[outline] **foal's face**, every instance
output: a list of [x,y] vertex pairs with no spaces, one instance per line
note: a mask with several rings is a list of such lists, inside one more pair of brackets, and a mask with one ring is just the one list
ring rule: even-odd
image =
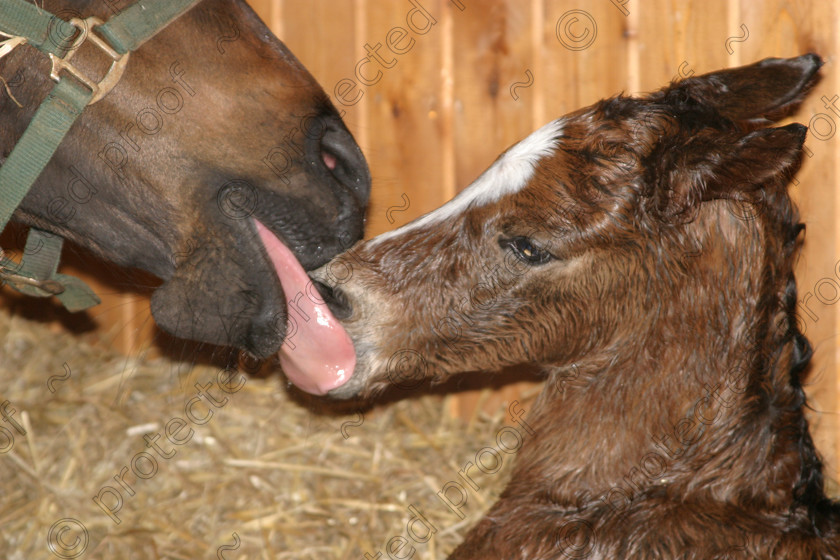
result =
[[[623,147],[625,132],[619,122],[598,132],[600,145],[597,152],[590,150],[596,108],[553,121],[507,151],[467,189],[443,207],[402,228],[361,244],[318,272],[319,280],[340,290],[352,310],[343,323],[354,342],[358,361],[353,379],[330,395],[344,396],[392,383],[406,389],[417,385],[422,378],[522,364],[565,363],[610,341],[624,314],[622,302],[638,290],[626,281],[645,237],[626,208],[613,208],[617,201],[605,198],[602,188],[629,190],[639,182],[639,164],[635,155]],[[618,244],[626,245],[626,253],[619,259],[605,255]]]
[[[328,394],[341,398],[376,391],[390,384],[408,390],[427,377],[439,379],[458,372],[498,369],[512,364],[569,365],[585,356],[609,355],[643,329],[653,315],[662,313],[661,298],[679,299],[691,290],[708,289],[692,279],[687,260],[704,245],[713,256],[717,245],[731,244],[747,235],[757,240],[769,221],[738,219],[732,199],[750,203],[786,195],[785,184],[798,165],[806,128],[799,125],[748,132],[762,117],[794,106],[820,66],[819,59],[809,55],[790,60],[769,60],[747,67],[690,79],[642,99],[615,97],[552,122],[505,152],[469,187],[443,207],[399,229],[361,243],[314,274],[318,280],[334,289],[337,313],[356,347],[356,371],[348,382]],[[756,93],[755,81],[762,83],[761,94]]]

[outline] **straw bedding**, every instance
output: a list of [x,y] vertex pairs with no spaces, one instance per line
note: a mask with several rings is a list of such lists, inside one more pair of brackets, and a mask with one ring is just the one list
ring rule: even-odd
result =
[[[223,378],[234,393],[220,391],[217,368],[166,359],[126,358],[55,326],[0,312],[0,404],[18,425],[0,420],[0,506],[0,557],[15,560],[43,558],[128,559],[339,559],[388,558],[389,545],[393,557],[424,559],[446,558],[505,486],[514,455],[500,452],[496,436],[511,420],[503,407],[493,416],[478,415],[469,422],[451,418],[448,397],[431,395],[399,402],[362,414],[332,415],[315,412],[288,393],[278,375]],[[486,446],[498,451],[482,457],[488,475],[473,468],[470,472],[479,490],[471,489],[457,473]],[[456,504],[466,494],[462,520],[436,495],[449,483],[447,496]],[[206,396],[185,410],[202,386],[212,382]],[[203,420],[211,409],[214,415],[200,425],[189,419]]]
[[[404,400],[369,411],[338,414],[316,399],[302,399],[284,387],[280,375],[226,375],[221,368],[164,358],[126,357],[109,350],[92,336],[72,335],[54,323],[30,320],[0,310],[0,558],[15,560],[50,558],[119,559],[383,559],[390,558],[443,559],[452,551],[503,490],[514,462],[512,430],[518,430],[504,406],[491,415],[478,413],[468,422],[452,417],[449,397],[430,395]],[[518,399],[526,412],[539,386]],[[467,469],[475,489],[459,474],[469,462],[484,465]],[[837,486],[831,481],[829,492],[837,496]]]

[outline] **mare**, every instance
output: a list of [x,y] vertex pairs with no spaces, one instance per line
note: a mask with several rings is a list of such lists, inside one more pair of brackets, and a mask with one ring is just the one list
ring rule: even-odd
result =
[[[85,109],[11,219],[56,234],[120,266],[141,269],[163,280],[152,296],[151,309],[158,326],[179,337],[239,348],[259,358],[277,353],[286,336],[286,298],[257,227],[262,223],[272,238],[288,247],[305,270],[318,267],[361,237],[371,180],[362,154],[323,89],[286,47],[268,29],[243,0],[199,0],[187,11],[131,53],[121,81],[103,99]],[[0,167],[4,162],[52,87],[49,59],[27,43],[0,57]],[[109,0],[38,0],[37,5],[61,19],[97,17],[105,22],[133,3]],[[85,44],[72,61],[90,76],[102,75],[102,53]],[[164,5],[161,0],[143,0],[150,11]]]

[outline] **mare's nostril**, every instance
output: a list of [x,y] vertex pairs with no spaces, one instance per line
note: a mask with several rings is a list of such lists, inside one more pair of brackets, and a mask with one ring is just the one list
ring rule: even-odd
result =
[[335,170],[337,163],[335,156],[326,152],[322,151],[321,153],[322,159],[327,167],[327,168],[331,170]]
[[335,317],[340,320],[348,319],[352,313],[352,308],[344,292],[339,287],[332,287],[318,280],[312,279],[313,284],[320,294],[326,304]]
[[361,206],[366,206],[369,198],[371,178],[366,162],[359,148],[348,131],[342,126],[331,123],[325,129],[324,133],[320,140],[320,156],[326,167],[339,182],[354,193]]

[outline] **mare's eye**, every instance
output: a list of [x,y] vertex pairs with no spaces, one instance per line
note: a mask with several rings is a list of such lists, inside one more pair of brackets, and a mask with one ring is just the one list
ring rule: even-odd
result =
[[534,265],[544,264],[552,258],[551,254],[535,245],[531,240],[525,237],[518,237],[508,240],[508,245],[518,258],[529,264]]

